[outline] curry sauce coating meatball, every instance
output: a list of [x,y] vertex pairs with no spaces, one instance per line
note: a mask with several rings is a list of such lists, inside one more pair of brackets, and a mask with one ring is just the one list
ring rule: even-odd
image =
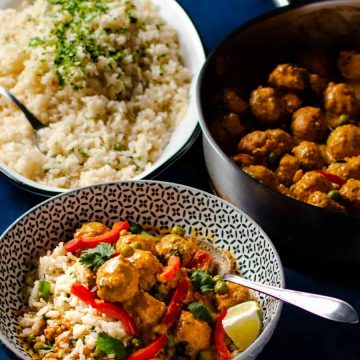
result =
[[358,81],[360,80],[360,52],[354,51],[341,51],[338,58],[337,63],[339,69],[343,77],[344,77],[349,80],[353,80]]
[[178,235],[174,234],[169,234],[161,239],[161,240],[156,247],[159,254],[165,257],[168,257],[175,252],[179,254],[181,258],[182,262],[182,266],[187,266],[192,260],[195,254],[199,248],[195,242],[190,238],[184,238]]
[[240,141],[238,145],[238,150],[243,153],[247,153],[261,160],[268,157],[272,153],[273,153],[280,157],[286,153],[290,151],[293,145],[293,140],[291,136],[283,130],[279,129],[271,129],[263,131],[257,130],[245,135]]
[[310,195],[316,191],[321,191],[319,192],[327,193],[333,189],[331,184],[324,176],[317,172],[313,171],[308,171],[310,172],[305,173],[295,185],[292,193],[295,198],[301,201],[306,202]]
[[326,110],[334,114],[339,115],[352,115],[356,113],[357,109],[357,101],[355,92],[351,86],[344,83],[340,83],[336,84],[332,82],[330,82],[327,87],[324,94],[324,105]]
[[137,269],[126,259],[121,256],[117,256],[105,262],[99,269],[96,276],[96,282],[98,289],[98,295],[102,300],[112,302],[123,302],[130,299],[138,292],[139,286],[139,274]]
[[340,189],[340,194],[344,200],[348,208],[358,214],[360,213],[360,180],[354,179],[349,179]]
[[241,303],[245,301],[251,300],[251,296],[248,289],[246,287],[230,282],[226,282],[228,290],[225,294],[221,295],[220,294],[216,294],[215,298],[217,306],[219,310],[220,311],[224,310],[237,304]]
[[125,245],[131,245],[136,243],[140,244],[142,250],[145,250],[150,252],[155,255],[156,253],[155,243],[154,239],[147,236],[143,236],[138,234],[127,234],[129,235],[121,236],[119,239],[116,244],[116,251],[120,253],[121,253],[121,248]]
[[329,173],[334,174],[342,178],[343,179],[347,180],[351,178],[358,179],[360,180],[360,156],[353,156],[355,157],[346,158],[345,157],[344,162],[337,163],[339,162],[334,162],[328,166],[327,171]]
[[308,198],[307,203],[316,206],[323,208],[340,212],[344,212],[346,211],[344,207],[329,197],[325,193],[318,191],[313,192]]
[[305,90],[308,84],[309,78],[309,74],[306,69],[294,65],[286,64],[280,64],[273,70],[269,77],[269,84],[276,88],[280,88],[290,90],[290,91],[301,92]]
[[333,160],[341,160],[347,157],[357,156],[360,155],[360,128],[354,125],[347,125],[339,126],[331,132],[327,140],[327,144],[326,149],[329,157]]
[[286,186],[290,186],[293,182],[293,179],[295,174],[300,168],[300,160],[295,157],[289,154],[285,154],[281,159],[279,163],[278,167],[275,172],[278,178],[280,183]]
[[206,322],[194,317],[190,312],[182,310],[179,321],[176,328],[175,337],[175,342],[177,343],[186,342],[187,344],[188,355],[189,355],[191,359],[195,359],[197,354],[202,350],[209,348],[211,345],[211,336],[212,332],[210,326]]
[[82,225],[80,229],[77,229],[75,233],[75,237],[83,236],[86,237],[91,237],[95,236],[100,235],[110,230],[108,227],[103,224],[99,222],[87,222]]
[[310,74],[309,79],[310,88],[313,94],[318,97],[322,97],[325,90],[328,84],[328,80],[316,74]]
[[162,266],[158,259],[148,251],[136,249],[133,254],[133,255],[127,258],[137,270],[139,274],[139,288],[145,290],[149,290],[156,282],[156,275],[162,271]]
[[284,111],[287,115],[291,115],[297,110],[301,107],[301,99],[296,94],[288,93],[286,94],[281,95],[280,100],[282,104]]
[[239,115],[241,115],[245,114],[248,108],[248,106],[247,102],[240,97],[237,93],[235,89],[228,88],[223,91],[222,99],[226,109],[230,112],[235,113]]
[[279,183],[275,173],[269,169],[264,166],[260,165],[252,165],[248,167],[245,167],[243,170],[253,178],[267,186],[273,189],[277,189]]
[[292,150],[293,155],[299,160],[300,164],[303,169],[308,170],[321,169],[325,164],[320,147],[316,143],[308,141],[302,141],[296,146]]
[[255,90],[251,92],[250,99],[250,105],[252,114],[261,122],[265,124],[268,124],[276,122],[280,120],[284,114],[284,108],[280,98],[276,94],[274,89],[270,87],[264,87],[260,86]]
[[321,141],[321,140],[325,134],[327,127],[326,119],[320,108],[308,106],[301,108],[294,113],[291,125],[292,132],[295,137],[300,140],[305,140],[317,142]]
[[254,157],[250,155],[242,153],[240,153],[232,157],[232,158],[236,163],[238,166],[242,168],[243,167],[249,166],[254,164]]

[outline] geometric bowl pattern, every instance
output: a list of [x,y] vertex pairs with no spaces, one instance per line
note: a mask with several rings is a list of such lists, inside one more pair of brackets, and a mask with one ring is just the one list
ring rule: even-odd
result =
[[[65,193],[46,201],[27,212],[7,229],[0,239],[0,340],[22,359],[30,359],[19,343],[17,336],[17,313],[23,306],[25,300],[22,295],[26,277],[37,258],[56,246],[59,242],[68,240],[73,231],[83,222],[92,221],[100,221],[110,226],[114,221],[122,219],[145,225],[168,228],[176,224],[183,226],[188,233],[193,232],[215,244],[219,248],[229,250],[235,255],[242,274],[245,278],[278,287],[284,287],[284,280],[282,266],[274,247],[265,233],[249,216],[228,203],[203,191],[181,185],[152,181],[128,181],[91,186]],[[245,351],[235,359],[254,359],[270,338],[276,326],[282,307],[281,302],[266,295],[254,292],[255,296],[259,299],[263,310],[263,331],[257,340]]]

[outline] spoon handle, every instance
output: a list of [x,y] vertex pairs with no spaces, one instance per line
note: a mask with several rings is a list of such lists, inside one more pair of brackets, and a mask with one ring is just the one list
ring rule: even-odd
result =
[[0,86],[0,94],[4,96],[10,100],[23,112],[25,116],[32,126],[34,130],[38,130],[44,126],[27,108],[24,104],[23,104],[12,94],[7,90],[4,88]]
[[339,299],[315,294],[279,288],[257,283],[251,281],[235,275],[230,275],[228,274],[223,276],[225,280],[240,284],[251,289],[256,290],[293,305],[315,314],[324,318],[340,322],[351,323],[358,323],[358,315],[355,309],[349,304]]

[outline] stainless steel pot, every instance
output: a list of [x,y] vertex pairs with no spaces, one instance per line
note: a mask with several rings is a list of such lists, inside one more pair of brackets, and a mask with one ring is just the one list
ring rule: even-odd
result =
[[[242,26],[227,38],[209,57],[202,70],[198,84],[198,111],[203,134],[203,145],[206,164],[213,187],[219,196],[233,203],[253,217],[266,231],[278,248],[285,264],[313,271],[322,269],[333,274],[342,269],[350,275],[354,269],[360,269],[360,217],[340,214],[306,204],[280,194],[261,184],[242,171],[225,153],[216,142],[209,129],[209,120],[211,116],[211,101],[218,90],[228,86],[241,87],[245,93],[266,82],[267,75],[277,64],[297,60],[292,58],[292,54],[302,48],[316,48],[330,54],[335,53],[342,49],[360,49],[360,1],[324,1],[304,4],[277,9]],[[277,0],[282,4],[284,0]]]

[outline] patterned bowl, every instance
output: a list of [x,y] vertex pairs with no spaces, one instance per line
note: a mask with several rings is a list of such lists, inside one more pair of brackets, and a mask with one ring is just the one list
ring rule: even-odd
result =
[[[285,286],[282,266],[276,250],[267,236],[259,226],[244,213],[219,198],[196,189],[169,183],[149,181],[130,181],[98,185],[72,191],[50,199],[30,210],[8,228],[0,239],[0,340],[21,359],[30,359],[20,344],[17,337],[17,315],[25,300],[22,294],[27,274],[36,259],[69,237],[75,228],[85,221],[100,221],[109,225],[119,219],[126,219],[141,224],[167,228],[177,224],[183,226],[187,232],[194,231],[201,236],[210,239],[219,248],[231,250],[235,256],[244,277],[261,283],[281,287]],[[263,310],[263,329],[261,334],[251,346],[235,358],[238,359],[254,359],[269,340],[277,324],[282,306],[281,302],[262,294],[254,293],[260,302]]]

